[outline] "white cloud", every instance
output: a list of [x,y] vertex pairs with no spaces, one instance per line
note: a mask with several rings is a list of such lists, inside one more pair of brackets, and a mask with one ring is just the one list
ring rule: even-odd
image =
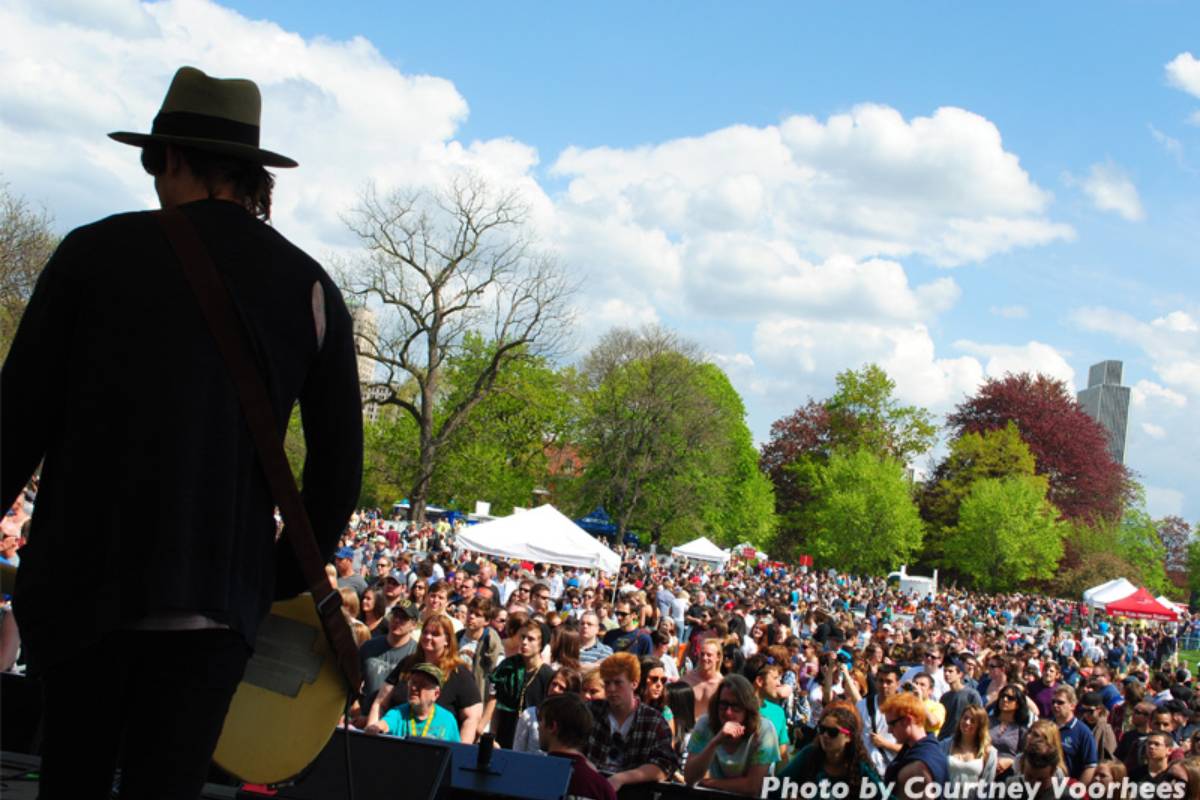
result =
[[1090,168],[1088,176],[1080,180],[1069,179],[1068,183],[1077,183],[1091,200],[1097,209],[1116,213],[1128,221],[1139,221],[1144,219],[1145,215],[1136,186],[1120,167],[1111,162],[1093,164]]
[[792,380],[772,387],[780,394],[803,396],[798,387],[814,383],[831,386],[833,374],[841,370],[875,362],[883,367],[896,383],[898,395],[906,401],[944,410],[975,389],[983,378],[983,367],[973,358],[938,359],[935,355],[934,343],[925,325],[918,323],[881,325],[868,322],[788,318],[759,322],[754,331],[754,352],[756,363],[775,374],[790,376]]
[[92,0],[41,1],[0,5],[0,105],[1,171],[14,188],[33,197],[52,197],[58,220],[75,224],[122,208],[153,205],[154,195],[134,150],[106,139],[110,130],[148,130],[173,72],[182,63],[195,65],[215,76],[252,76],[263,92],[263,145],[298,159],[300,169],[279,171],[275,218],[281,231],[318,255],[351,242],[338,216],[352,204],[369,179],[384,187],[441,180],[452,171],[470,168],[497,182],[525,189],[536,204],[540,189],[527,175],[538,159],[534,149],[509,139],[463,144],[452,138],[468,113],[467,103],[451,82],[435,76],[401,74],[365,39],[307,39],[267,21],[253,21],[206,0],[170,0],[146,4]]
[[1195,58],[1190,52],[1183,52],[1177,56],[1165,66],[1167,80],[1171,85],[1200,99],[1200,59]]
[[983,371],[990,378],[1001,378],[1005,375],[1025,372],[1042,374],[1066,382],[1068,386],[1073,386],[1075,374],[1063,355],[1055,347],[1036,341],[1031,341],[1023,345],[1007,345],[985,344],[967,340],[959,340],[954,343],[955,349],[987,360]]
[[1167,386],[1190,398],[1200,399],[1200,325],[1195,314],[1179,309],[1147,322],[1140,321],[1128,314],[1104,308],[1081,308],[1071,313],[1074,323],[1085,330],[1104,332],[1117,338],[1137,344],[1152,361],[1154,370]]
[[1026,319],[1029,315],[1028,309],[1022,305],[1009,305],[1007,306],[993,306],[988,310],[992,315],[1007,319]]
[[1073,230],[1044,216],[1051,196],[1031,181],[1015,155],[1004,150],[997,128],[987,119],[959,108],[941,108],[931,116],[908,120],[886,106],[863,105],[823,121],[807,116],[793,116],[772,127],[733,126],[702,135],[636,148],[567,148],[555,162],[552,173],[570,179],[563,206],[609,222],[608,227],[657,231],[695,253],[709,242],[749,236],[765,245],[784,241],[800,259],[820,262],[839,255],[857,260],[918,255],[950,267],[1012,249],[1073,237]]
[[1162,386],[1154,382],[1143,379],[1138,381],[1131,389],[1131,401],[1135,407],[1143,407],[1155,403],[1162,403],[1177,408],[1184,408],[1187,404],[1187,397],[1180,393]]
[[1166,435],[1166,430],[1160,426],[1147,422],[1143,422],[1141,425],[1142,430],[1149,436],[1154,439],[1163,439]]

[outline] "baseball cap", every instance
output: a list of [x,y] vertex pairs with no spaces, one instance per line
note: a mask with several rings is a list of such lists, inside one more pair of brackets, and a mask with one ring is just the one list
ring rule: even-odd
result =
[[334,559],[353,559],[355,555],[354,549],[350,547],[341,547],[336,550],[334,554]]
[[419,620],[420,614],[419,608],[414,604],[407,601],[393,605],[391,609],[391,613],[396,616],[405,616],[414,621]]
[[405,576],[403,572],[397,569],[392,569],[385,578],[395,581],[402,586],[405,584]]
[[411,673],[421,673],[426,675],[432,679],[439,687],[444,683],[445,677],[443,671],[435,665],[430,663],[420,663],[413,667]]

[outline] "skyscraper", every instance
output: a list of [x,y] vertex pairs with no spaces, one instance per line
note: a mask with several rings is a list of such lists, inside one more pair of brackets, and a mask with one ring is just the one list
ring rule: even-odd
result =
[[1103,426],[1107,433],[1109,452],[1118,463],[1124,463],[1124,454],[1131,389],[1121,385],[1123,366],[1122,361],[1108,360],[1091,366],[1089,371],[1088,387],[1077,394],[1078,401],[1089,415]]

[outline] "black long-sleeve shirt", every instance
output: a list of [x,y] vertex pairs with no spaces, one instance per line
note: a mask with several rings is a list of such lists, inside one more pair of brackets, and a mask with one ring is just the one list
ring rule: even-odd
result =
[[[69,233],[43,270],[0,375],[0,504],[10,505],[41,461],[44,465],[28,544],[22,550],[14,606],[32,671],[50,666],[103,635],[155,613],[203,614],[242,633],[251,645],[272,600],[305,589],[287,543],[274,541],[273,502],[240,408],[238,396],[178,260],[155,219],[147,212],[116,215]],[[185,205],[233,298],[269,392],[281,439],[293,404],[299,399],[308,450],[303,479],[304,498],[322,553],[329,556],[358,498],[362,458],[361,404],[349,313],[334,283],[315,261],[235,203],[208,199]],[[314,283],[324,297],[327,331],[320,345],[314,317]]]

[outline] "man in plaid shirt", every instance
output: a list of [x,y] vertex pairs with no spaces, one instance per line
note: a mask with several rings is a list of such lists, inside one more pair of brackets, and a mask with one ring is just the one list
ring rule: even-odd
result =
[[590,708],[595,721],[585,754],[600,772],[610,774],[609,781],[617,792],[626,784],[665,781],[677,768],[677,758],[673,748],[670,727],[660,711],[639,702],[634,692],[640,678],[640,665],[637,657],[630,653],[617,653],[606,658],[599,667],[604,683],[606,700],[591,703]]

